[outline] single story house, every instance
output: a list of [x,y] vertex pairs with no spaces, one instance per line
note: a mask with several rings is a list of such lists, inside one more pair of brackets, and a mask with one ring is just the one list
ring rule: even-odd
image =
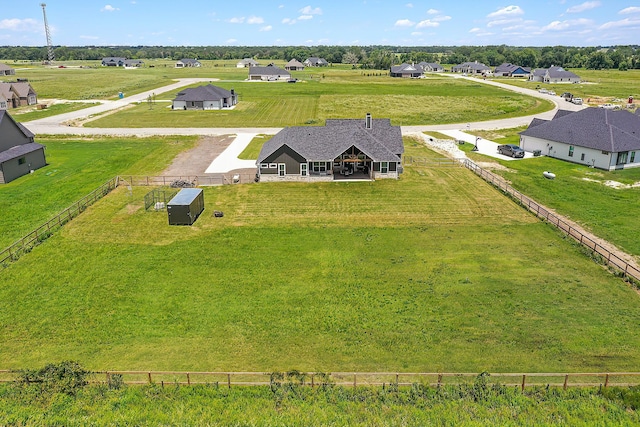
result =
[[556,66],[552,66],[547,69],[535,69],[529,76],[529,80],[531,81],[549,83],[578,83],[582,80],[579,76],[569,71],[565,70],[561,67]]
[[304,70],[305,66],[304,64],[297,60],[298,59],[292,58],[285,66],[285,70],[292,71],[299,71]]
[[405,63],[395,66],[391,66],[390,73],[390,77],[411,78],[416,78],[422,76],[424,73],[421,67],[410,64]]
[[522,67],[514,64],[508,63],[503,63],[495,68],[494,73],[495,76],[510,77],[528,77],[531,73],[531,69],[528,67]]
[[138,68],[140,67],[145,63],[141,60],[126,59],[123,64],[125,68]]
[[192,59],[184,58],[176,62],[175,67],[175,68],[196,67],[201,67],[201,63],[196,59]]
[[21,124],[16,122],[6,111],[0,111],[0,184],[7,183],[46,165],[46,160],[44,152],[44,146],[34,141],[34,134]]
[[538,150],[544,155],[605,170],[611,170],[640,167],[640,115],[623,110],[610,110],[598,108],[586,108],[575,112],[559,110],[552,120],[534,119],[526,130],[520,133],[520,147],[529,152]]
[[3,63],[0,63],[0,76],[4,76],[15,75],[15,70],[7,65]]
[[486,75],[491,75],[492,73],[491,68],[482,63],[477,62],[479,61],[472,62],[465,62],[461,64],[452,67],[451,71],[455,73],[477,74]]
[[249,68],[249,74],[248,79],[251,80],[273,81],[284,80],[290,80],[292,75],[288,72],[272,64],[269,65],[262,67],[258,66]]
[[255,67],[259,65],[259,63],[253,59],[251,58],[245,58],[241,60],[236,64],[237,68],[244,68]]
[[[3,109],[16,108],[22,106],[34,105],[37,104],[37,95],[36,93],[28,82],[18,82],[6,83],[0,82],[0,98],[4,99],[5,103],[4,104],[0,101],[0,109]],[[6,106],[2,108],[2,105]]]
[[420,62],[417,66],[421,68],[423,72],[444,72],[444,69],[440,64],[436,63]]
[[184,89],[178,93],[172,104],[172,109],[177,110],[215,110],[233,107],[237,102],[237,95],[233,89],[230,91],[210,84],[208,85]]
[[128,58],[120,57],[106,57],[102,59],[101,65],[104,66],[109,66],[122,67],[127,59]]
[[315,57],[309,57],[304,61],[304,65],[308,67],[322,67],[327,66],[329,65],[327,61],[323,58]]
[[256,162],[258,180],[262,182],[293,181],[337,181],[343,179],[356,179],[369,180],[387,178],[397,179],[402,172],[402,158],[404,148],[400,126],[391,126],[390,119],[373,119],[368,113],[365,119],[327,119],[325,127],[293,127],[285,128],[264,144]]

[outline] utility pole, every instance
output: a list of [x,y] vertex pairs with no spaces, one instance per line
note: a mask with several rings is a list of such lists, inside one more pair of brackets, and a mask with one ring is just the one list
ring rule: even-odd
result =
[[55,60],[53,47],[52,44],[50,31],[47,20],[45,7],[46,9],[46,5],[45,3],[41,3],[41,5],[43,12],[44,21],[47,44],[48,62],[51,63]]

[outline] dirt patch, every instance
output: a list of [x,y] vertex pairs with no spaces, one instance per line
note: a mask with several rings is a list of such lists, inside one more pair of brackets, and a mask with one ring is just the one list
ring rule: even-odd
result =
[[176,156],[171,164],[166,170],[162,172],[161,176],[200,176],[205,175],[206,170],[213,160],[229,146],[234,139],[234,135],[225,135],[221,136],[204,136],[200,138],[196,146],[190,150],[181,153]]
[[497,170],[506,171],[512,173],[517,173],[517,171],[509,168],[501,164],[494,162],[475,162],[476,164],[484,169],[491,170]]

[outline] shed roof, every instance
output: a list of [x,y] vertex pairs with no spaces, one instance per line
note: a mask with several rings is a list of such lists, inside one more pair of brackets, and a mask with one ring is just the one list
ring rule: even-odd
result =
[[31,143],[23,144],[12,147],[7,150],[0,152],[0,163],[3,163],[25,155],[30,153],[44,148],[45,147],[41,144],[33,142]]

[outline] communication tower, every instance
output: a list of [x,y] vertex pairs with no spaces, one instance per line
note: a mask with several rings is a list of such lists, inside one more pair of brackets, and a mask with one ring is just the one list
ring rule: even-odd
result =
[[47,46],[48,62],[51,63],[55,60],[53,46],[52,44],[50,31],[46,15],[46,5],[45,3],[41,3],[41,8],[42,6],[44,20],[45,30],[47,42]]

